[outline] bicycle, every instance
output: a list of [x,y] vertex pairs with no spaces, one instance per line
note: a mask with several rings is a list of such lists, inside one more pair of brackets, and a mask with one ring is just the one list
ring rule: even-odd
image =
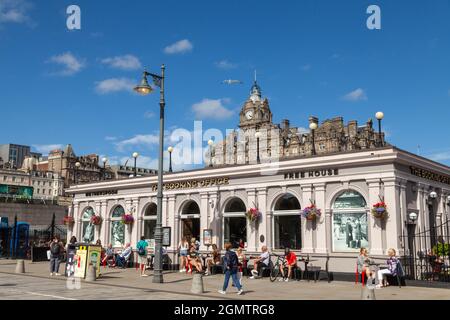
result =
[[[272,254],[272,256],[276,256],[277,258],[276,263],[271,266],[270,275],[270,281],[272,282],[276,281],[276,280],[281,273],[280,268],[281,267],[284,269],[286,266],[287,261],[286,260],[284,256],[280,255]],[[287,273],[285,273],[283,277],[283,280],[287,278]]]

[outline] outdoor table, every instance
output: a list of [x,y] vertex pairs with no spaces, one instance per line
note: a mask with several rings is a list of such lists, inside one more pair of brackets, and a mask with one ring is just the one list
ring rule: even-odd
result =
[[[304,279],[308,272],[308,264],[311,262],[315,262],[320,260],[314,259],[305,259],[304,257],[300,257],[302,258],[298,259],[299,262],[303,262],[305,265],[305,270],[303,275],[303,279]],[[309,278],[307,278],[308,282],[310,281]]]

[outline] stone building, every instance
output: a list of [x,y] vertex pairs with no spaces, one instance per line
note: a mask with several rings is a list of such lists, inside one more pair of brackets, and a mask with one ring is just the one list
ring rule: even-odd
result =
[[373,149],[381,145],[385,145],[383,132],[381,135],[374,130],[373,122],[370,118],[364,126],[358,126],[357,121],[351,121],[345,126],[342,116],[326,120],[319,124],[319,119],[313,116],[309,117],[309,123],[316,123],[319,127],[313,132],[305,132],[296,127],[291,127],[289,119],[283,120],[281,124],[275,124],[271,121],[273,116],[267,98],[262,99],[261,87],[255,82],[251,89],[250,96],[243,106],[239,115],[239,129],[233,132],[215,146],[212,151],[213,158],[212,162],[214,166],[255,163],[257,159],[257,139],[255,135],[258,131],[260,135],[259,152],[261,162],[271,162],[290,157],[301,157],[334,153],[347,151]]

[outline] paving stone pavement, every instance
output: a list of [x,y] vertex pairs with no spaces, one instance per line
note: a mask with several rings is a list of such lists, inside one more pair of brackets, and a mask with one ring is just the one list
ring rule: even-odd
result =
[[[268,278],[256,280],[251,280],[244,277],[243,282],[245,293],[242,297],[235,294],[236,290],[230,284],[227,295],[221,295],[216,291],[221,288],[223,281],[223,275],[208,276],[203,278],[206,293],[199,295],[190,293],[192,276],[187,274],[176,272],[166,272],[164,276],[165,284],[152,284],[152,271],[147,271],[148,277],[140,277],[136,269],[115,269],[105,268],[101,269],[102,276],[94,283],[88,283],[82,280],[79,287],[64,277],[50,277],[48,270],[48,262],[34,263],[26,261],[25,266],[26,274],[15,274],[16,262],[11,260],[0,260],[0,300],[145,300],[201,300],[205,299],[238,300],[360,300],[361,294],[361,286],[350,282],[341,282],[335,281],[329,284],[325,281],[313,282],[302,281],[284,282],[270,282]],[[377,300],[450,300],[450,289],[413,287],[405,287],[399,288],[394,286],[375,291]],[[63,263],[59,270],[63,271]]]

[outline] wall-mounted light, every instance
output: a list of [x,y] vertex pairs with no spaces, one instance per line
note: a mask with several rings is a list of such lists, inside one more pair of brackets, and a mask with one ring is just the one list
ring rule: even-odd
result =
[[211,207],[211,208],[215,208],[214,207],[215,204],[213,199],[211,199],[210,198],[209,203]]
[[436,199],[438,195],[437,194],[435,191],[431,191],[429,195],[430,199]]

